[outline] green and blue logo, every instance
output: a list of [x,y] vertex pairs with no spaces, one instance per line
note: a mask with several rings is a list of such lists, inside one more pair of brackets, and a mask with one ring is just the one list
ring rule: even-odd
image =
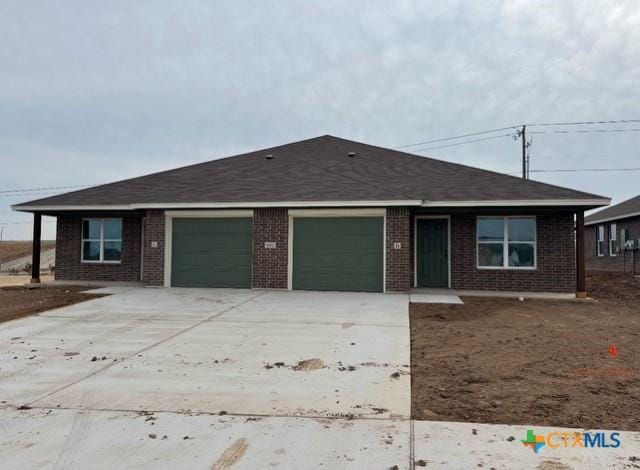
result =
[[525,440],[521,440],[523,445],[530,448],[537,454],[545,445],[552,449],[565,448],[618,448],[621,444],[619,431],[610,433],[602,432],[551,432],[547,434],[537,434],[532,430],[528,428]]

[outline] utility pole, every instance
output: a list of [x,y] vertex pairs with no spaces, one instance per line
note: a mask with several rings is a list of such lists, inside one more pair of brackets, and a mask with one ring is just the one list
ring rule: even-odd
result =
[[521,130],[520,133],[520,137],[522,140],[522,177],[523,179],[527,179],[527,173],[526,150],[526,125],[523,125]]

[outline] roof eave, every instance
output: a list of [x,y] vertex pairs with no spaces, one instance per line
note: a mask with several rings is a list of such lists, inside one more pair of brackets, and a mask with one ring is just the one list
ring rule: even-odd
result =
[[592,225],[618,220],[634,217],[640,217],[640,212],[634,212],[632,213],[628,213],[615,216],[611,217],[600,218],[587,221],[585,221],[585,225]]
[[596,198],[592,199],[537,199],[515,200],[478,200],[444,201],[423,201],[422,206],[425,207],[514,207],[525,206],[529,207],[533,206],[540,207],[589,207],[591,208],[609,205],[611,201],[609,198]]
[[420,206],[423,200],[406,200],[354,200],[332,201],[282,201],[260,202],[219,202],[185,203],[135,203],[123,205],[33,205],[28,204],[11,206],[13,211],[30,212],[88,211],[121,211],[147,209],[214,209],[247,208],[292,207],[378,207],[401,206]]
[[352,200],[330,201],[282,201],[260,202],[209,202],[187,203],[139,203],[111,205],[63,205],[38,205],[20,204],[11,206],[13,211],[30,212],[94,211],[130,211],[144,209],[218,209],[241,208],[294,207],[381,207],[404,206],[439,207],[519,207],[523,206],[532,207],[597,207],[609,205],[611,201],[607,198],[600,198],[596,199],[538,199],[516,200],[476,200],[442,201],[413,200],[409,199],[395,200]]

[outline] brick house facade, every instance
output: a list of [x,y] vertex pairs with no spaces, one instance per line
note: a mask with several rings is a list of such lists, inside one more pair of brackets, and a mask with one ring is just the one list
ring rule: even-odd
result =
[[[60,280],[138,282],[151,286],[342,290],[373,292],[406,292],[415,287],[576,293],[585,296],[583,212],[610,204],[606,197],[354,141],[323,134],[318,137],[13,205],[14,210],[34,214],[32,282],[39,282],[39,244],[42,215],[58,217],[56,276]],[[123,223],[95,220],[87,223],[88,231],[101,237],[82,239],[82,218],[118,217]],[[82,244],[89,254],[83,262]],[[621,263],[619,258],[605,263]]]
[[[621,246],[619,251],[612,253],[610,241],[611,227],[614,223],[616,234],[616,241],[621,242],[623,237],[621,232],[627,230],[627,240],[640,240],[640,216],[635,216],[591,224],[585,226],[585,251],[586,265],[587,269],[592,270],[619,271],[630,272],[633,268],[635,261],[635,272],[640,272],[640,250],[623,250]],[[602,246],[602,251],[600,256],[598,255],[597,238],[599,227],[603,227],[604,236]]]
[[141,280],[141,241],[142,219],[140,215],[132,215],[117,213],[109,213],[99,217],[114,218],[112,217],[122,218],[122,258],[120,263],[114,264],[106,264],[81,262],[82,226],[83,215],[62,215],[57,217],[56,247],[55,262],[55,280],[79,280],[136,282]]
[[[454,289],[553,292],[575,292],[575,240],[573,212],[535,213],[537,228],[537,264],[534,270],[490,270],[477,268],[476,221],[478,215],[492,215],[492,213],[479,211],[465,212],[458,211],[451,214],[440,214],[450,222],[450,287]],[[82,263],[80,257],[82,215],[58,215],[56,263],[56,280],[124,281],[142,281],[145,285],[160,286],[165,285],[165,216],[163,210],[149,210],[140,214],[123,216],[123,244],[122,261],[118,264]],[[258,208],[253,211],[252,274],[252,287],[258,289],[288,289],[289,273],[289,217],[287,208]],[[406,207],[386,208],[385,225],[385,292],[408,292],[415,284],[415,216],[421,214]],[[265,248],[265,242],[275,243],[275,248]]]

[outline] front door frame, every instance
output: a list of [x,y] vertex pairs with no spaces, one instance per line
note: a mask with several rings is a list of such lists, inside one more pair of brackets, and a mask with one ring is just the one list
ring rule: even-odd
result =
[[414,288],[418,288],[417,268],[418,254],[417,250],[418,228],[418,219],[447,219],[447,251],[448,287],[450,290],[451,286],[451,259],[452,255],[451,248],[451,215],[414,215],[414,241],[413,245],[414,257]]

